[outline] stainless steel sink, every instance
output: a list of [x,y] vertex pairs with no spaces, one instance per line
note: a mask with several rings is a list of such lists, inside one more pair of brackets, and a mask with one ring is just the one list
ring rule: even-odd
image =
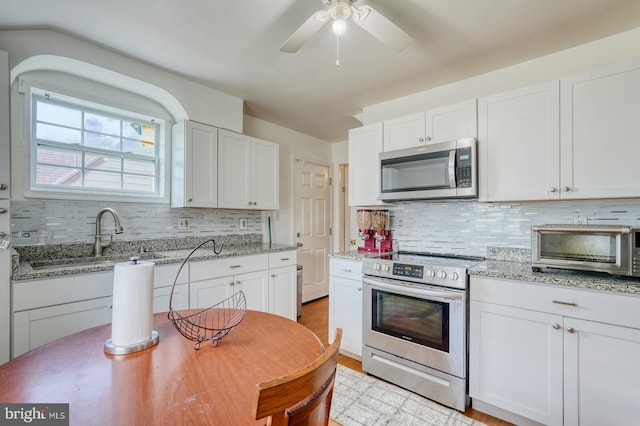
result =
[[40,269],[62,267],[68,267],[92,265],[108,265],[123,262],[129,262],[131,257],[136,256],[140,261],[145,260],[151,260],[165,258],[167,257],[153,253],[140,253],[138,254],[111,256],[70,258],[53,259],[29,262],[32,269],[36,270]]

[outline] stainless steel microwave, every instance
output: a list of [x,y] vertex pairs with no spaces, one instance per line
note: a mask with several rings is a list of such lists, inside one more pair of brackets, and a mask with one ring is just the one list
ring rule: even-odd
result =
[[636,277],[640,276],[640,228],[620,225],[543,225],[532,227],[532,265],[534,272],[543,268],[555,268],[608,273],[614,275],[632,276]]
[[407,200],[455,198],[477,198],[478,191],[477,178],[477,142],[475,138],[469,138],[417,147],[379,153],[380,186],[379,199],[388,202]]

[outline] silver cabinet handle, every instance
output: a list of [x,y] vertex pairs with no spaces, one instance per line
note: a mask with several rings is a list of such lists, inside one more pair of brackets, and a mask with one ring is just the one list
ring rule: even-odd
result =
[[191,198],[187,198],[189,199],[186,201],[191,202],[193,201],[193,198],[189,197]]
[[557,188],[555,187],[551,187],[550,189],[549,187],[549,192],[555,193],[556,191],[557,193]]
[[234,269],[239,268],[242,266],[240,265],[232,265],[231,264],[230,269]]
[[287,257],[288,258],[282,258],[279,260],[283,261],[287,261],[291,259]]
[[561,328],[561,326],[559,324],[555,323],[552,326],[552,328],[557,330]]
[[0,184],[0,190],[5,190],[9,187],[8,186],[7,184]]
[[236,285],[240,285],[241,283],[241,281],[240,280],[236,280],[235,283]]
[[232,281],[230,282],[229,283],[230,286],[234,286],[235,283]]
[[568,306],[571,306],[576,307],[577,305],[576,303],[570,302],[566,302],[557,300],[553,300],[552,303],[557,304]]
[[567,332],[570,333],[575,333],[576,330],[574,328],[570,327],[568,329],[567,327]]
[[358,287],[357,289],[358,291],[362,291],[363,289],[363,287]]
[[420,141],[421,143],[425,141],[426,140],[422,137],[420,137],[419,139],[419,143]]
[[427,141],[431,141],[432,138],[429,136],[427,136],[426,139]]
[[351,272],[353,271],[350,269],[342,269],[341,271],[350,273]]
[[274,278],[277,276],[275,274],[271,274],[271,277]]
[[568,192],[572,189],[570,187],[566,186],[564,188],[563,186],[563,190],[564,192]]
[[4,208],[0,208],[0,214],[4,214],[8,212],[8,209]]

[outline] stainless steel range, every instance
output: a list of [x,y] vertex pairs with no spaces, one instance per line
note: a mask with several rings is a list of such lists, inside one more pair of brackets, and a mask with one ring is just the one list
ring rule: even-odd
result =
[[399,252],[391,255],[365,259],[363,265],[363,344],[362,367],[366,372],[463,412],[468,401],[467,381],[468,347],[468,269],[484,259],[477,257],[446,256],[423,253]]

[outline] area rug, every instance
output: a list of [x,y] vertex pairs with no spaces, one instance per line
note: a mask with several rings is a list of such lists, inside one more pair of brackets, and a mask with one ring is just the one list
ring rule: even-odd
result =
[[340,365],[338,365],[330,417],[345,426],[377,426],[381,425],[394,426],[439,426],[443,425],[454,426],[482,426],[483,424],[463,415],[459,412],[448,408],[399,387]]

